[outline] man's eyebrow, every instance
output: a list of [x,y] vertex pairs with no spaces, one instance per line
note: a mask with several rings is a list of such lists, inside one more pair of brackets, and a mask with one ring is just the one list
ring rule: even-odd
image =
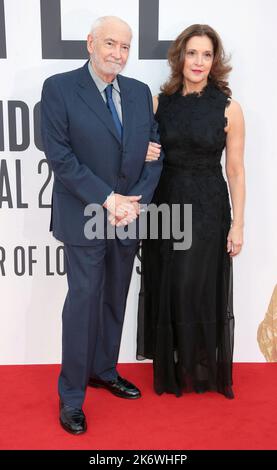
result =
[[[111,42],[115,43],[118,41],[113,40],[115,39],[109,38],[105,38],[104,41],[111,41]],[[130,47],[130,43],[122,43],[122,45]]]

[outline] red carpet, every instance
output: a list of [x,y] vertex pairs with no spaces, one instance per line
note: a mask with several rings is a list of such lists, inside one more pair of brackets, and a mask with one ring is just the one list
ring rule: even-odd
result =
[[112,449],[160,449],[164,450],[177,449],[183,450],[206,449],[277,449],[277,364],[234,364],[234,391],[236,396],[235,400],[227,400],[224,396],[210,392],[202,395],[186,394],[179,398],[169,395],[156,396],[152,389],[152,364],[120,364],[119,369],[121,374],[138,385],[142,389],[143,397],[135,401],[121,399],[113,396],[103,389],[88,389],[84,410],[87,416],[88,432],[81,436],[72,436],[63,431],[58,422],[58,401],[56,391],[56,383],[59,370],[58,365],[14,366],[0,366],[0,402],[1,414],[0,449]]

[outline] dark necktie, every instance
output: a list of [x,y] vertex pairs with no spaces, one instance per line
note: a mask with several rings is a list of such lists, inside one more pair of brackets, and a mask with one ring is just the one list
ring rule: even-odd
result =
[[107,106],[109,109],[112,115],[112,117],[120,139],[122,139],[122,125],[118,116],[114,102],[112,97],[113,85],[111,84],[105,88],[105,93],[107,101]]

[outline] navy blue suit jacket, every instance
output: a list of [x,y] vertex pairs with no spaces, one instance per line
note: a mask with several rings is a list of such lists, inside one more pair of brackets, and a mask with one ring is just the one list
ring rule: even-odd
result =
[[88,240],[84,234],[84,227],[87,219],[84,215],[85,206],[91,203],[102,205],[112,191],[125,195],[142,195],[141,203],[146,204],[150,203],[162,169],[163,153],[158,161],[145,162],[149,140],[159,142],[156,120],[154,120],[151,93],[147,85],[139,81],[119,75],[118,80],[120,86],[123,121],[123,142],[119,140],[111,114],[107,107],[88,70],[88,62],[84,66],[72,71],[55,75],[47,79],[43,86],[41,104],[41,121],[42,137],[45,154],[54,174],[54,180],[52,200],[52,214],[50,228],[57,239],[66,243],[77,245],[92,245],[95,240]]

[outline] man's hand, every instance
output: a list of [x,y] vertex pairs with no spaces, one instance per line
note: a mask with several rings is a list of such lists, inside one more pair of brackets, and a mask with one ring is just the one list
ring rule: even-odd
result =
[[112,226],[118,226],[116,227],[124,226],[128,224],[133,222],[140,213],[140,204],[137,202],[133,202],[134,207],[136,212],[136,216],[132,215],[127,215],[123,217],[117,217],[113,215],[110,213],[108,217],[108,219]]
[[120,226],[125,225],[132,222],[136,219],[140,212],[140,206],[138,201],[140,200],[142,196],[124,196],[116,193],[109,196],[105,202],[103,206],[109,211],[108,219],[112,225]]

